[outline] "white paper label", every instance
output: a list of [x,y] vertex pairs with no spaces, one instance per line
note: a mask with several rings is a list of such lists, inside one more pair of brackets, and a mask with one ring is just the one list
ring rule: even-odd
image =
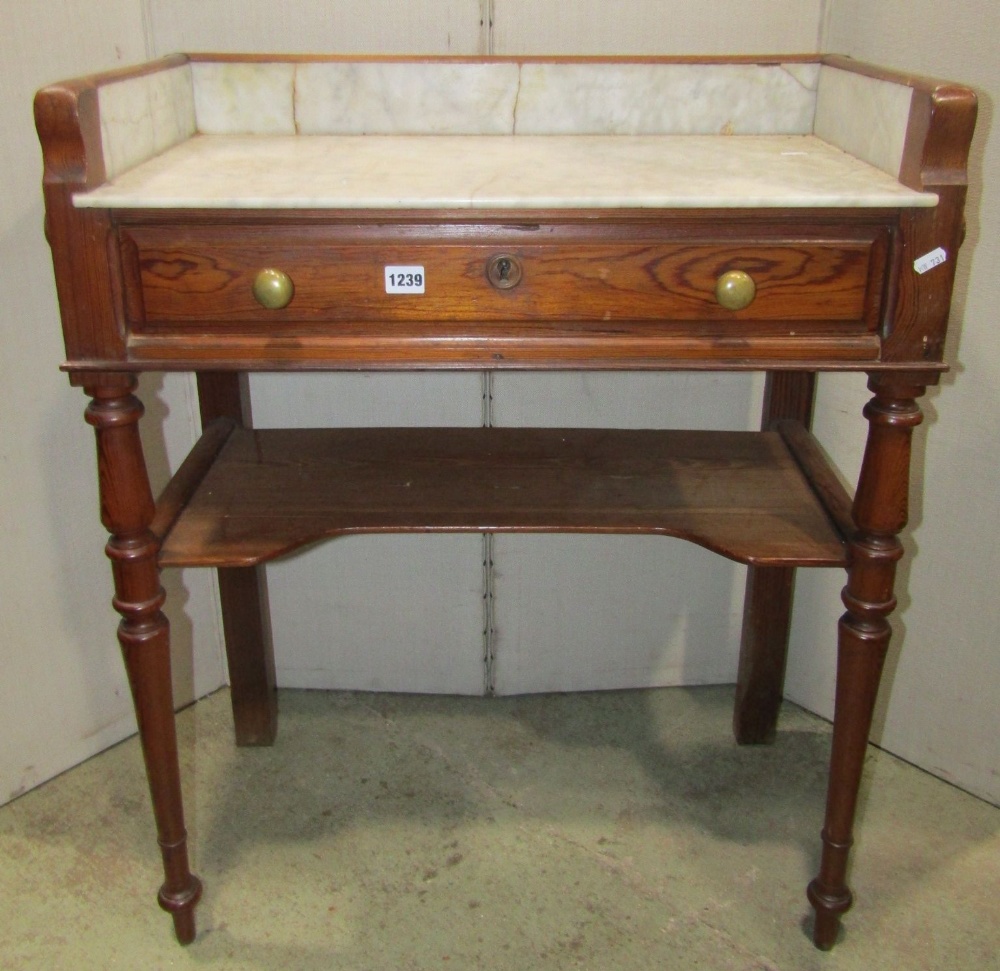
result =
[[389,265],[384,267],[385,273],[385,292],[389,294],[423,294],[425,290],[425,275],[423,266],[409,265]]
[[947,253],[943,248],[939,247],[915,260],[913,265],[915,270],[918,274],[922,274],[939,265],[943,264],[947,259]]

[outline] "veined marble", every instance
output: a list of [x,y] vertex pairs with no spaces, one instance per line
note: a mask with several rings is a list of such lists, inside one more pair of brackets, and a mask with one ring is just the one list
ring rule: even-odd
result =
[[814,134],[895,177],[900,173],[913,90],[907,86],[824,65],[820,72],[815,119],[813,127]]
[[516,63],[428,62],[360,62],[308,62],[298,65],[295,82],[295,127],[300,134],[511,134],[519,81],[519,67]]
[[457,208],[461,209],[579,207],[859,207],[935,205],[936,196],[911,191],[890,176],[812,136],[476,136],[195,136],[74,201],[82,207],[300,208]]
[[[199,61],[104,85],[98,91],[105,168],[111,180],[195,134],[218,135],[589,135],[648,136],[671,135],[802,135],[810,133],[893,176],[899,175],[912,93],[906,86],[815,63],[759,64],[676,64],[651,62],[477,61],[457,60]],[[452,158],[435,158],[427,163],[452,166]],[[299,153],[305,160],[316,146]]]
[[478,62],[448,61],[197,62],[192,66],[199,132],[210,134],[404,134],[803,134],[811,132],[819,65],[691,64],[636,63]]
[[191,65],[197,126],[198,132],[205,134],[244,134],[263,135],[295,133],[294,96],[296,64],[287,62],[196,62]]
[[196,130],[191,71],[188,64],[103,85],[97,91],[104,159],[107,177],[112,178],[147,159],[190,137]]
[[818,71],[817,64],[768,65],[740,64],[545,63],[529,62],[522,66],[514,132],[522,134],[808,134],[812,129]]

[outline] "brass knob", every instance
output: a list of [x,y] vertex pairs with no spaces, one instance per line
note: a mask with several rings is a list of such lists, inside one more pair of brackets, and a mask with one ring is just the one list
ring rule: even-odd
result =
[[255,300],[264,308],[273,310],[285,308],[294,297],[294,286],[290,277],[282,271],[274,268],[266,268],[259,271],[254,278],[252,289]]
[[509,289],[517,286],[522,277],[522,267],[520,261],[514,256],[502,254],[491,257],[487,264],[486,274],[491,284],[498,289]]
[[732,270],[719,275],[715,289],[715,295],[719,304],[726,309],[735,311],[744,309],[752,303],[756,294],[756,286],[753,279],[748,273],[738,270]]

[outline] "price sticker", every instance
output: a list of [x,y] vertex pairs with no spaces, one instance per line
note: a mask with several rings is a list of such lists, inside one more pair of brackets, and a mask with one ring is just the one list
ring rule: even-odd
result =
[[385,293],[390,294],[425,294],[425,275],[423,266],[409,265],[389,265],[384,267],[385,279]]
[[914,260],[914,270],[919,274],[923,274],[937,266],[943,264],[947,259],[947,253],[943,248],[939,247]]

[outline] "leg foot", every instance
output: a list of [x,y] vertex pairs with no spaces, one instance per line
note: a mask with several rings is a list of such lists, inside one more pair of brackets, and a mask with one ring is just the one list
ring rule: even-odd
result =
[[189,874],[190,882],[183,892],[170,892],[165,883],[158,895],[159,906],[172,915],[175,933],[178,942],[183,945],[190,944],[195,939],[196,933],[195,908],[202,895],[202,884],[196,876]]
[[823,951],[832,950],[841,926],[839,915],[827,913],[822,911],[816,911],[813,935],[813,942],[816,948]]
[[846,887],[837,892],[831,892],[824,888],[817,877],[808,885],[807,896],[815,911],[815,920],[813,928],[813,943],[820,950],[831,950],[835,943],[841,926],[840,918],[852,905],[852,895]]

